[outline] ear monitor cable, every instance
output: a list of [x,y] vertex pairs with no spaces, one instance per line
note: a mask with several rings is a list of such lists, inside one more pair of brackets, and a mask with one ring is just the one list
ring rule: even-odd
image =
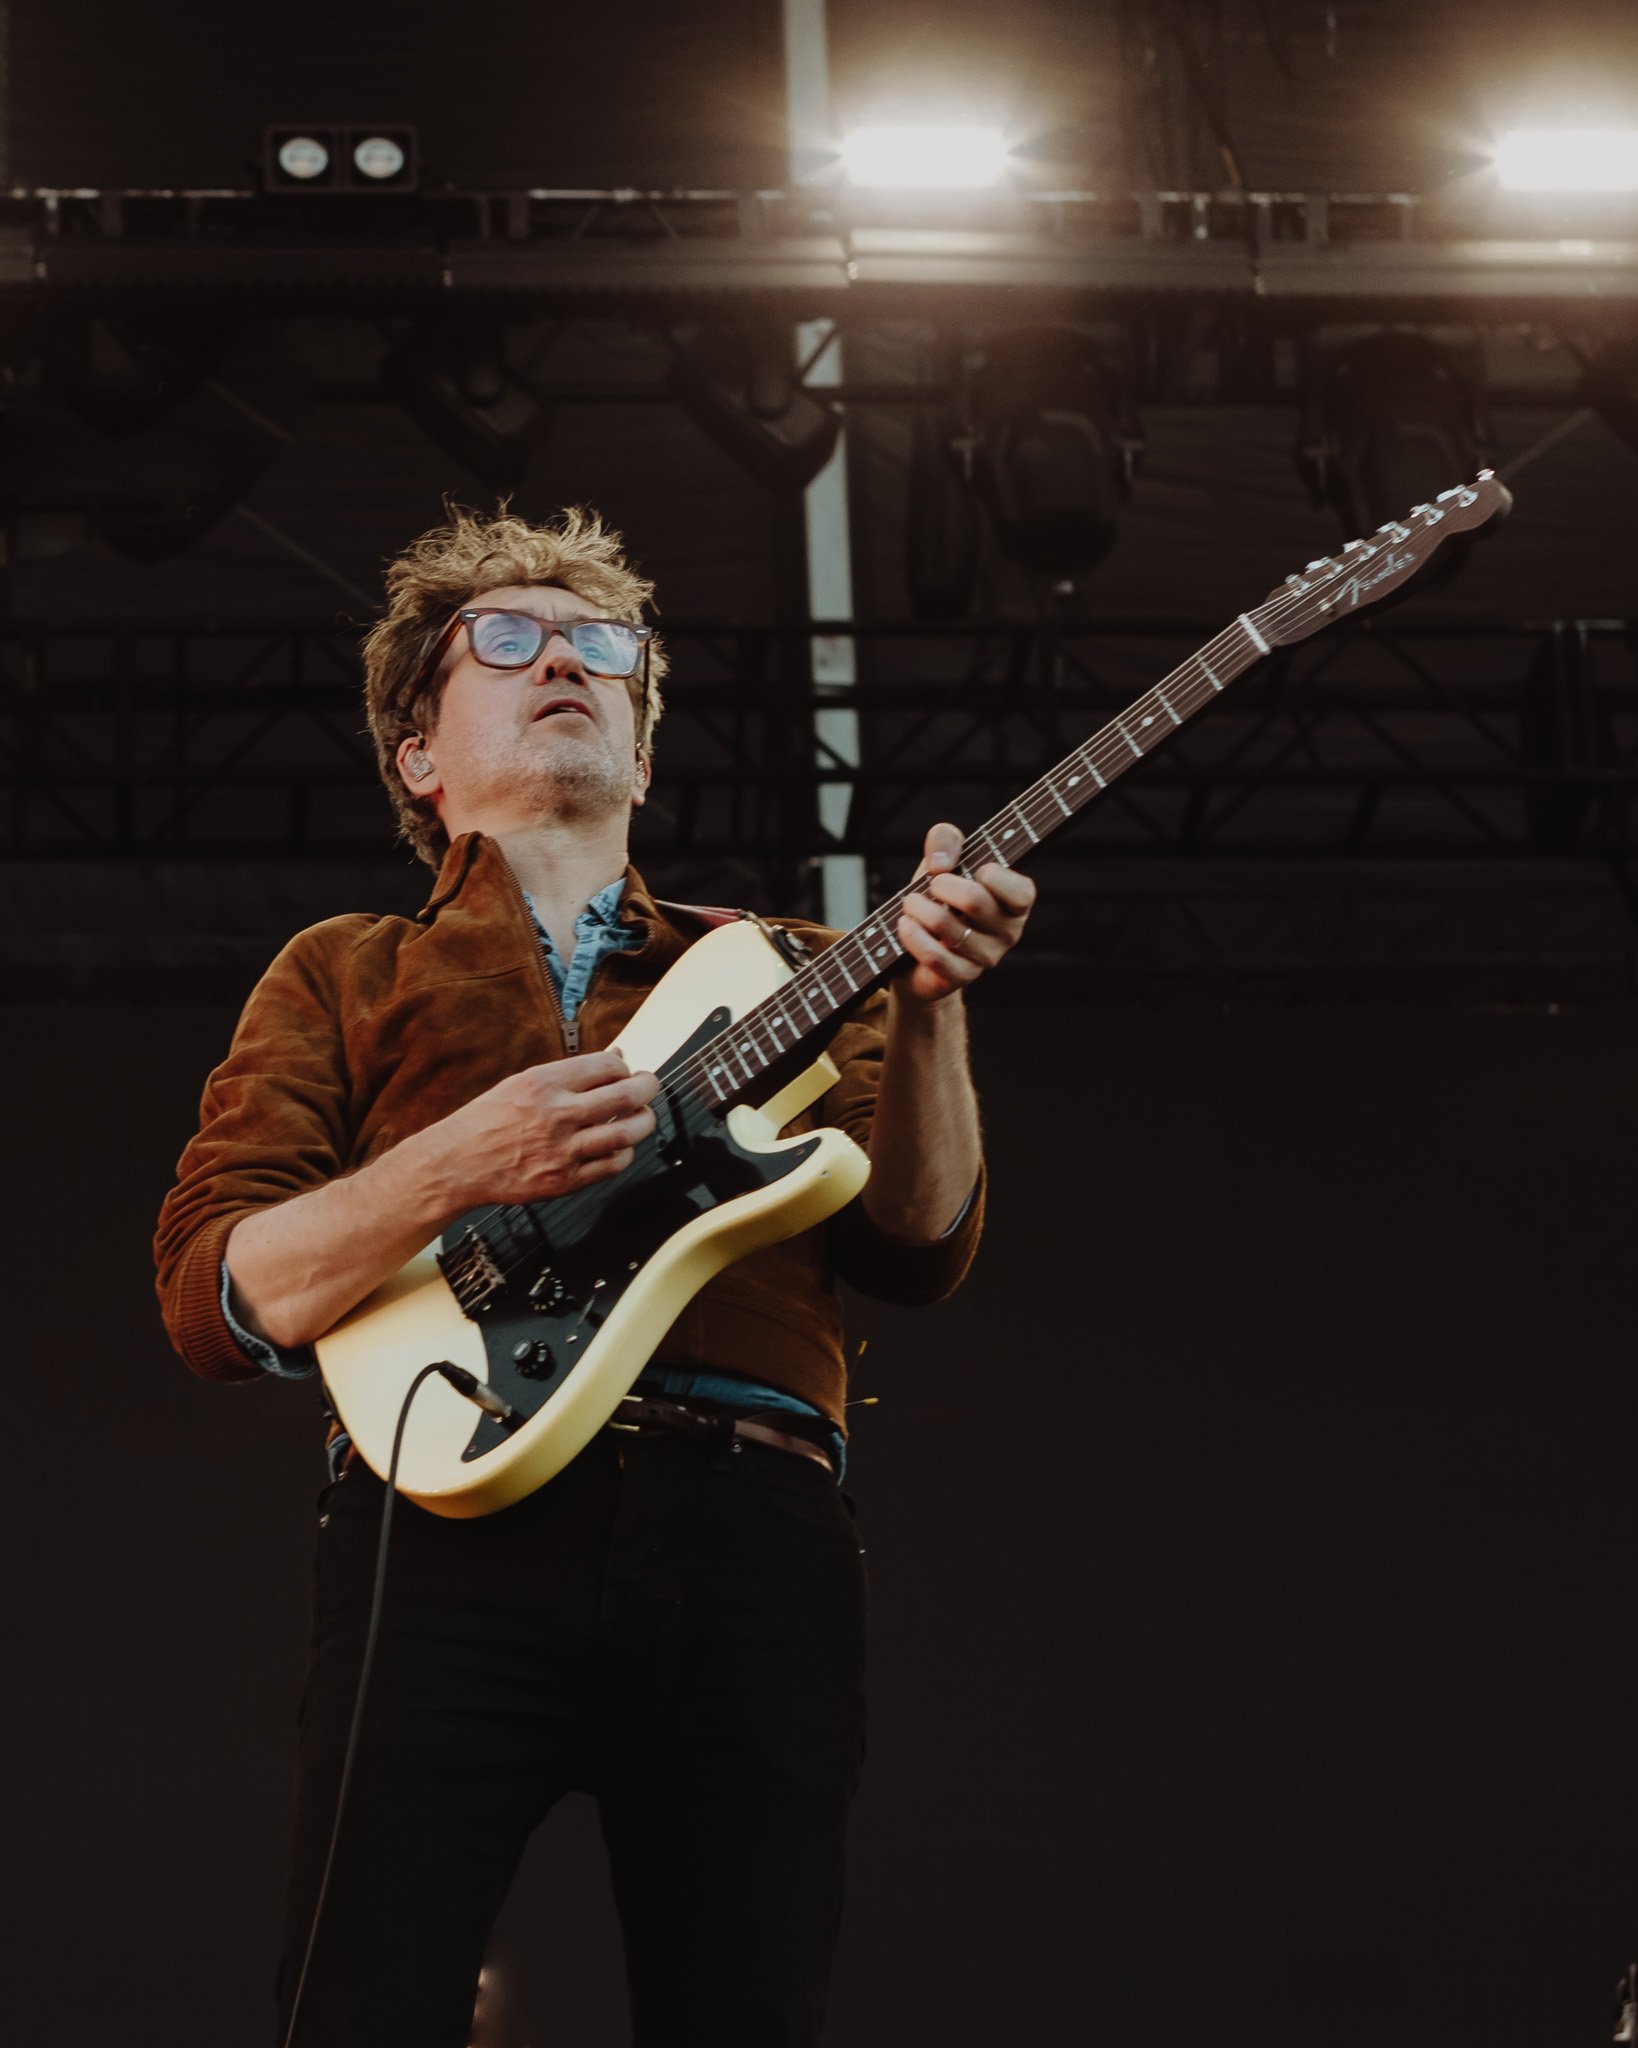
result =
[[330,1881],[361,1728],[364,1705],[378,1638],[398,1468],[406,1426],[412,1403],[423,1384],[434,1375],[442,1376],[455,1389],[505,1425],[514,1426],[521,1420],[515,1410],[475,1375],[446,1360],[425,1365],[412,1380],[399,1411],[394,1434],[385,1491],[371,1603],[359,1678],[341,1771],[333,1822],[302,1962],[282,2048],[292,2048]]

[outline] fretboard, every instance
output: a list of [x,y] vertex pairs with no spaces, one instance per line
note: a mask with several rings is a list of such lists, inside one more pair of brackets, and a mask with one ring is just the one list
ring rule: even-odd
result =
[[[1210,702],[1231,682],[1270,651],[1253,613],[1241,615],[1227,631],[1189,658],[964,840],[958,868],[968,875],[991,863],[1007,868],[1019,866],[1056,831]],[[835,1021],[887,978],[907,956],[896,930],[905,901],[919,885],[910,882],[868,918],[805,964],[792,979],[706,1046],[691,1064],[703,1100],[723,1110],[740,1101],[757,1100],[771,1069],[788,1064],[797,1045],[835,1029]]]

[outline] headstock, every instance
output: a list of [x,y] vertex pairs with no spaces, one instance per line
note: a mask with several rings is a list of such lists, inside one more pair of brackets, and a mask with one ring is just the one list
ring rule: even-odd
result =
[[1352,540],[1336,555],[1309,563],[1300,575],[1290,576],[1249,616],[1270,646],[1296,643],[1355,611],[1378,604],[1414,577],[1444,542],[1461,533],[1473,534],[1499,521],[1512,506],[1511,493],[1486,469],[1472,483],[1457,486],[1380,528],[1369,540]]

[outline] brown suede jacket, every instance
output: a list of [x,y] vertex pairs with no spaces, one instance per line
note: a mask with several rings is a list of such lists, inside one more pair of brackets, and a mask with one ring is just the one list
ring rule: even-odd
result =
[[[518,1070],[566,1055],[562,1018],[528,907],[496,843],[473,832],[450,848],[431,898],[418,917],[342,915],[301,932],[281,951],[249,999],[227,1056],[204,1087],[199,1130],[184,1152],[160,1216],[155,1246],[161,1311],[174,1346],[194,1372],[227,1381],[258,1378],[221,1314],[219,1276],[228,1236],[253,1208],[282,1202],[358,1168]],[[846,1373],[836,1277],[890,1302],[927,1303],[953,1291],[970,1265],[982,1224],[983,1181],[958,1225],[932,1246],[902,1244],[873,1227],[858,1201],[824,1227],[745,1257],[708,1285],[679,1317],[656,1355],[660,1364],[737,1373],[798,1395],[842,1425]],[[611,1045],[654,984],[707,925],[675,907],[661,908],[629,869],[619,917],[642,931],[641,943],[600,961],[578,1015],[581,1051]],[[868,1150],[884,1047],[886,998],[878,993],[843,1028],[829,1050],[841,1078],[791,1129],[836,1125]],[[787,920],[817,946],[835,934]]]

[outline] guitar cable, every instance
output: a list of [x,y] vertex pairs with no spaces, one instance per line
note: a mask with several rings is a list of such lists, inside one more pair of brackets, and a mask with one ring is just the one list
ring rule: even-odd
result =
[[379,1633],[397,1475],[403,1439],[412,1403],[423,1384],[434,1375],[441,1376],[460,1393],[509,1428],[523,1418],[473,1373],[448,1361],[436,1361],[419,1369],[406,1392],[396,1421],[386,1483],[369,1618],[329,1840],[283,2046],[292,2048],[333,1868],[362,1722],[363,1711]]

